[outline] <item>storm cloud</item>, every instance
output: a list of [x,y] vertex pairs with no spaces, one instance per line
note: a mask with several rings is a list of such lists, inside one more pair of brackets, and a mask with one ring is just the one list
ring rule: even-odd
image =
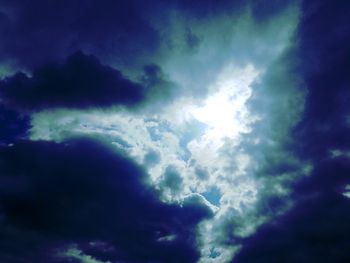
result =
[[296,143],[290,147],[290,151],[312,162],[314,167],[312,172],[308,177],[299,179],[293,186],[291,200],[294,204],[291,210],[260,228],[254,235],[243,242],[243,248],[232,262],[345,262],[349,260],[349,253],[345,250],[349,243],[348,213],[350,202],[346,194],[350,178],[349,161],[347,153],[349,148],[348,140],[349,126],[347,122],[349,111],[347,106],[349,95],[348,87],[350,83],[348,71],[349,67],[347,57],[350,51],[348,33],[350,29],[345,21],[348,14],[349,7],[348,3],[342,1],[335,3],[323,1],[308,1],[303,4],[303,15],[298,29],[299,49],[301,61],[299,65],[299,71],[307,88],[307,98],[302,119],[295,129],[293,135]]
[[[211,217],[211,211],[199,202],[187,200],[182,207],[160,203],[148,185],[143,169],[131,161],[100,143],[86,139],[76,139],[59,144],[48,142],[34,142],[22,141],[10,147],[1,147],[1,193],[0,202],[2,219],[1,226],[2,237],[0,258],[4,262],[19,262],[23,259],[32,262],[51,262],[59,259],[59,252],[63,253],[68,246],[76,246],[84,252],[94,251],[90,256],[99,259],[99,251],[108,251],[100,256],[110,261],[121,260],[143,262],[155,261],[168,262],[196,262],[199,255],[195,246],[195,227],[200,220]],[[26,246],[26,242],[31,242],[30,248]]]
[[349,3],[345,1],[219,1],[138,1],[42,1],[5,1],[0,6],[0,261],[12,263],[29,262],[189,262],[211,263],[280,262],[349,262],[349,235],[350,159],[349,60],[350,50]]
[[114,104],[132,105],[138,102],[141,102],[144,97],[145,89],[139,84],[129,80],[123,76],[121,72],[110,67],[101,65],[99,61],[93,56],[87,56],[80,52],[77,52],[69,57],[64,64],[51,64],[43,66],[34,71],[32,76],[30,77],[23,73],[18,73],[1,81],[0,88],[4,101],[11,106],[32,110],[37,110],[55,107],[61,107],[84,108],[96,106],[110,106]]

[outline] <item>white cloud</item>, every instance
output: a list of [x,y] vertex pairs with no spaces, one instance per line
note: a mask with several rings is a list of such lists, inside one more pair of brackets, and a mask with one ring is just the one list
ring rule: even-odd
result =
[[[163,194],[162,199],[167,202],[180,201],[195,193],[204,193],[214,186],[218,188],[221,195],[220,203],[216,209],[208,202],[208,206],[217,211],[215,218],[208,224],[217,226],[229,218],[228,214],[233,210],[244,214],[244,209],[253,205],[257,197],[257,186],[253,179],[245,172],[251,162],[250,156],[242,150],[238,150],[241,135],[250,132],[250,126],[258,119],[249,113],[246,103],[252,91],[250,85],[258,77],[259,73],[251,64],[241,69],[228,65],[215,82],[209,85],[210,95],[203,100],[191,97],[178,100],[166,108],[160,113],[155,114],[147,112],[135,114],[119,110],[102,111],[97,109],[85,111],[59,109],[37,113],[32,116],[31,140],[37,140],[41,139],[60,141],[75,135],[85,135],[101,137],[133,157],[138,163],[143,164],[146,155],[151,149],[159,154],[159,162],[147,168],[154,187],[160,190]],[[181,187],[176,191],[172,191],[163,183],[165,170],[170,166],[175,168],[181,178]],[[207,179],[200,178],[195,172],[199,167],[207,171]],[[229,257],[228,251],[218,247],[211,247],[221,252],[220,257]],[[193,123],[201,128],[189,136],[188,129],[193,129]],[[217,122],[211,110],[223,118]],[[229,144],[231,152],[224,150]],[[233,150],[237,148],[237,153],[232,155]],[[226,109],[220,108],[224,102]],[[207,231],[206,227],[201,230]]]
[[[224,144],[238,145],[240,134],[249,132],[249,126],[257,119],[250,115],[245,105],[251,93],[250,85],[257,77],[258,73],[251,64],[240,70],[230,65],[219,75],[217,80],[209,88],[213,93],[203,102],[190,98],[180,100],[164,109],[164,113],[153,114],[155,113],[134,114],[119,110],[103,111],[99,110],[81,111],[74,111],[61,109],[37,113],[32,116],[31,140],[39,139],[60,141],[66,138],[77,135],[86,135],[101,136],[120,149],[126,152],[142,165],[145,156],[151,149],[159,153],[159,162],[150,167],[148,171],[155,187],[160,187],[159,183],[165,170],[169,166],[175,166],[182,178],[184,186],[181,191],[172,196],[168,194],[164,197],[169,200],[180,200],[192,192],[203,192],[213,185],[218,186],[223,196],[227,195],[227,183],[233,180],[237,176],[244,175],[245,169],[249,163],[249,155],[242,153],[232,158],[222,151]],[[190,122],[202,122],[203,130],[188,139],[186,134]],[[224,100],[228,109],[224,112],[215,112],[225,116],[219,123],[215,121],[215,117],[211,111],[213,107],[220,107],[221,100]],[[229,193],[245,203],[247,195],[240,192],[244,189],[239,187],[235,190],[229,189]],[[194,172],[197,167],[202,167],[208,171],[208,179],[204,181],[199,179]],[[227,122],[227,129],[222,130],[222,125]],[[234,161],[236,169],[229,168]],[[207,118],[208,113],[211,117]]]
[[[256,214],[256,205],[262,192],[270,185],[272,195],[288,196],[289,192],[286,182],[294,177],[309,172],[305,165],[288,154],[280,146],[281,142],[275,131],[262,130],[258,137],[247,138],[255,124],[266,121],[270,116],[265,112],[258,116],[250,113],[247,103],[254,92],[251,87],[253,83],[259,83],[271,64],[288,48],[290,36],[296,25],[298,14],[294,9],[287,11],[264,28],[256,29],[251,17],[248,13],[234,23],[226,17],[212,24],[193,24],[193,32],[203,38],[203,42],[196,52],[190,56],[179,54],[164,56],[159,61],[162,67],[176,83],[186,91],[172,103],[165,106],[157,113],[151,110],[133,113],[118,109],[101,110],[95,109],[85,111],[61,109],[46,111],[33,114],[32,119],[31,139],[61,141],[72,136],[81,135],[97,136],[106,140],[132,157],[140,164],[144,164],[145,156],[151,151],[156,152],[159,160],[146,168],[155,188],[161,190],[163,200],[167,202],[180,202],[192,194],[201,195],[215,186],[220,192],[220,201],[217,207],[206,201],[215,213],[212,219],[202,222],[198,229],[198,241],[201,245],[202,262],[228,262],[239,249],[239,244],[227,246],[222,243],[223,235],[233,235],[244,237],[252,234],[259,225],[269,220],[269,216]],[[267,155],[265,145],[277,153],[275,159],[282,158],[300,167],[295,174],[287,174],[279,180],[257,180],[254,173],[262,167],[261,160]],[[171,191],[162,184],[165,171],[169,166],[173,167],[181,177],[181,188],[177,191]],[[290,127],[296,122],[294,118],[284,118],[282,126]],[[233,233],[222,233],[222,228],[235,222],[235,229],[226,228]],[[226,36],[230,41],[222,41],[222,32],[226,30],[231,33]],[[299,110],[288,109],[292,116],[299,114]],[[255,150],[246,149],[247,144]],[[163,237],[165,241],[174,237]],[[294,96],[291,91],[286,95]],[[240,56],[240,49],[244,54]]]
[[350,185],[346,185],[344,189],[344,192],[342,193],[343,195],[344,196],[348,198],[350,198]]
[[81,263],[111,263],[111,261],[101,261],[94,258],[90,256],[85,254],[75,246],[70,246],[66,251],[62,252],[61,252],[57,255],[58,257],[67,258],[73,258],[79,260],[80,260]]
[[[165,107],[162,112],[156,113],[148,111],[133,113],[118,109],[103,110],[95,109],[86,111],[59,109],[35,113],[32,117],[31,140],[48,140],[61,141],[67,138],[78,135],[96,136],[105,140],[135,159],[139,164],[144,165],[145,156],[152,150],[159,155],[159,161],[150,166],[145,165],[155,188],[160,190],[162,194],[161,199],[167,202],[180,202],[190,195],[204,193],[213,187],[217,188],[221,194],[214,218],[202,224],[199,228],[199,239],[202,244],[202,254],[209,260],[224,262],[224,258],[230,258],[239,246],[224,247],[217,242],[221,238],[219,228],[233,220],[237,221],[238,229],[234,234],[243,236],[253,233],[256,227],[267,219],[253,214],[259,193],[259,184],[250,173],[253,167],[257,165],[256,161],[242,145],[242,136],[249,134],[255,122],[259,121],[258,116],[251,115],[246,104],[252,92],[251,85],[259,76],[259,72],[251,64],[240,69],[229,64],[218,76],[215,82],[208,86],[209,95],[205,98],[184,97]],[[175,192],[163,183],[166,167],[173,167],[181,178],[181,186]],[[206,172],[206,178],[198,176],[198,168]],[[210,259],[214,249],[217,257]],[[254,139],[251,144],[259,147]],[[216,114],[220,119],[215,119]]]

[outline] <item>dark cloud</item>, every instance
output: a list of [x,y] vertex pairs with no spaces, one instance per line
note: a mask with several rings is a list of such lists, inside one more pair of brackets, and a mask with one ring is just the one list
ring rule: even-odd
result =
[[[349,133],[350,129],[347,119],[350,112],[348,106],[350,77],[349,70],[350,40],[349,35],[350,27],[347,21],[349,7],[349,2],[345,1],[332,2],[328,1],[304,1],[302,7],[302,15],[296,38],[298,42],[298,55],[301,60],[296,71],[302,77],[307,93],[304,112],[300,123],[295,127],[291,138],[294,143],[290,143],[284,146],[292,154],[312,162],[314,168],[309,176],[299,178],[293,185],[291,197],[260,200],[261,212],[267,214],[269,210],[280,207],[283,202],[291,202],[294,206],[283,215],[260,227],[254,235],[242,241],[243,248],[234,259],[234,263],[275,262],[348,262],[350,258],[348,251],[350,243],[350,230],[348,222],[350,218],[350,199],[342,194],[350,180],[350,169],[348,157],[344,156],[331,157],[330,151],[336,149],[346,151],[350,149]],[[287,164],[277,165],[272,161],[268,175],[291,171],[293,167]]]
[[195,243],[195,227],[199,221],[211,215],[210,211],[202,204],[193,201],[184,203],[182,207],[161,203],[147,185],[145,173],[142,169],[126,158],[99,143],[85,139],[76,139],[59,144],[50,142],[36,142],[22,141],[10,147],[1,147],[0,152],[0,213],[1,217],[0,226],[1,235],[0,242],[0,262],[55,262],[55,254],[72,245],[77,246],[80,250],[97,259],[132,262],[196,262],[199,256]]
[[15,107],[27,109],[42,109],[54,107],[62,107],[83,108],[101,106],[109,106],[116,104],[132,105],[142,101],[145,90],[141,85],[129,80],[123,76],[121,72],[108,66],[103,65],[93,56],[88,56],[78,52],[69,57],[65,63],[61,64],[49,64],[39,68],[32,73],[34,74],[30,77],[23,73],[18,73],[14,76],[3,79],[0,83],[0,90],[5,102]]
[[[72,259],[54,258],[54,254],[74,245],[82,252],[102,260],[138,262],[196,262],[199,256],[195,243],[195,227],[200,220],[211,215],[198,195],[187,199],[181,206],[162,204],[145,182],[145,172],[131,161],[96,142],[85,140],[73,140],[58,144],[46,142],[19,142],[11,147],[6,145],[26,136],[29,119],[12,109],[40,110],[56,107],[82,108],[119,105],[132,106],[146,101],[152,103],[178,95],[175,85],[160,67],[169,53],[191,55],[209,38],[218,52],[216,58],[204,65],[188,64],[186,69],[201,85],[198,93],[205,94],[202,88],[217,67],[228,57],[225,50],[234,50],[237,61],[256,60],[258,67],[276,52],[277,27],[272,18],[294,1],[199,1],[137,1],[90,0],[48,2],[43,0],[27,1],[3,0],[0,9],[0,64],[27,71],[1,80],[0,139],[0,262],[76,262]],[[279,215],[248,238],[231,236],[232,228],[240,226],[234,221],[219,227],[225,242],[230,239],[243,245],[234,262],[349,262],[349,199],[341,194],[349,180],[350,168],[346,157],[330,158],[330,151],[336,149],[346,152],[350,149],[349,100],[350,68],[349,1],[302,1],[301,20],[294,41],[298,44],[271,63],[259,83],[254,84],[254,97],[250,100],[252,112],[262,114],[266,121],[254,125],[254,131],[245,137],[244,148],[259,165],[248,171],[267,181],[265,189],[261,189],[256,216],[278,214],[289,203],[295,205],[283,215]],[[312,162],[314,167],[312,174],[293,183],[287,179],[285,187],[293,186],[290,197],[281,197],[269,191],[274,179],[301,170],[297,158],[305,162]],[[161,185],[175,192],[182,188],[182,179],[175,167],[167,167]],[[194,26],[203,22],[219,23],[217,17],[227,20],[228,27],[215,28],[216,34],[205,28],[203,32]],[[253,17],[253,26],[240,26],[238,16],[249,9]],[[151,166],[159,161],[159,154],[151,151],[145,156],[144,163]],[[131,81],[119,71],[100,63],[94,56],[109,65],[116,65],[139,82]],[[196,125],[181,142],[182,147],[202,129]],[[304,86],[307,94],[304,112],[298,125],[294,127],[301,109]],[[232,26],[237,30],[234,41],[230,43],[226,30]],[[195,173],[205,181],[207,172],[198,167]],[[274,33],[265,36],[265,22],[272,23],[266,30]],[[252,146],[251,141],[260,138],[259,146]],[[209,198],[218,198],[215,193],[208,192]],[[76,50],[84,51],[67,58]]]
[[169,79],[169,77],[165,75],[161,67],[155,64],[148,64],[143,67],[143,74],[140,79],[140,81],[144,87],[147,91],[147,97],[148,101],[152,101],[153,105],[151,106],[156,107],[157,101],[163,105],[166,101],[170,101],[175,98],[179,91],[177,85]]
[[293,199],[296,204],[293,208],[284,215],[276,218],[267,224],[262,226],[253,236],[244,240],[242,249],[233,262],[238,263],[250,262],[251,263],[257,262],[261,263],[266,262],[323,262],[327,263],[336,262],[349,262],[350,256],[347,252],[350,244],[350,228],[348,222],[350,218],[350,199],[340,194],[344,187],[345,182],[350,183],[350,168],[348,160],[344,159],[343,160],[329,161],[320,164],[310,177],[299,181],[295,186],[293,195]]
[[264,22],[274,17],[277,13],[289,6],[291,4],[296,2],[292,1],[282,1],[274,0],[267,2],[263,0],[255,0],[251,1],[251,10],[254,17],[258,23]]
[[255,18],[258,22],[262,22],[287,7],[291,3],[294,1],[279,1],[275,0],[267,2],[262,0],[238,1],[232,1],[226,0],[218,2],[214,0],[207,0],[203,1],[197,0],[191,1],[181,0],[177,0],[179,1],[174,1],[180,9],[200,19],[206,19],[213,16],[228,15],[234,15],[239,14],[245,11],[244,9],[250,9]]
[[[198,1],[189,1],[179,0],[165,1],[153,0],[146,3],[138,0],[130,0],[115,1],[111,0],[91,1],[87,0],[71,1],[62,1],[51,3],[43,0],[27,1],[15,1],[3,0],[0,12],[0,36],[2,40],[0,47],[0,59],[27,69],[53,61],[64,58],[76,50],[82,50],[87,53],[99,56],[104,62],[115,63],[128,67],[137,66],[145,62],[151,62],[156,57],[164,40],[164,31],[169,21],[170,14],[177,12],[184,18],[204,20],[223,15],[235,16],[240,14],[250,8],[259,23],[267,19],[285,8],[291,1],[270,1],[268,5],[263,1],[225,1],[217,2],[212,0]],[[198,41],[194,34],[188,34],[184,40],[190,46],[195,46]]]
[[350,99],[350,62],[348,58],[350,54],[350,26],[347,20],[349,13],[350,3],[347,1],[339,1],[335,4],[327,1],[305,1],[303,8],[304,15],[302,19],[299,32],[300,50],[300,55],[303,60],[301,67],[302,72],[308,91],[308,98],[306,102],[304,117],[301,123],[297,128],[296,133],[302,142],[300,152],[307,158],[311,158],[315,160],[325,157],[330,149],[334,148],[345,149],[350,149],[350,142],[349,137],[350,127],[347,121],[350,111],[348,107]]
[[62,1],[51,3],[43,0],[27,1],[5,1],[2,4],[0,20],[2,20],[0,31],[2,42],[0,46],[0,55],[3,60],[10,60],[22,66],[29,68],[59,59],[64,58],[76,50],[82,50],[86,52],[95,54],[109,61],[113,58],[122,64],[132,63],[145,54],[154,52],[158,46],[158,34],[145,19],[142,13],[144,4],[133,1],[120,1],[104,0],[96,2],[87,0],[71,1]]
[[27,134],[26,134],[29,127],[29,117],[26,115],[20,113],[13,110],[8,109],[2,105],[0,105],[0,144],[8,144],[13,142],[18,139],[25,138]]

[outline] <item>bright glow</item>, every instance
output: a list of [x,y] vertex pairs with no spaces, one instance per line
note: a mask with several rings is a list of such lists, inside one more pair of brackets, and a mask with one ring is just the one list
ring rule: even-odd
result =
[[190,112],[193,117],[202,123],[206,124],[207,128],[204,141],[208,141],[215,144],[216,148],[221,147],[225,138],[232,139],[236,139],[240,133],[249,132],[249,127],[255,119],[250,114],[246,106],[246,103],[250,96],[252,91],[250,85],[258,77],[258,71],[252,66],[250,65],[243,69],[238,69],[231,66],[227,67],[219,76],[217,82],[213,85],[211,94],[200,106],[191,108]]
[[237,105],[237,101],[232,100],[225,92],[220,92],[208,98],[204,106],[193,110],[192,115],[198,120],[208,125],[209,129],[208,133],[212,139],[221,139],[225,137],[231,137],[235,134],[241,129],[241,125],[239,121],[236,117],[237,113],[239,113],[241,105]]

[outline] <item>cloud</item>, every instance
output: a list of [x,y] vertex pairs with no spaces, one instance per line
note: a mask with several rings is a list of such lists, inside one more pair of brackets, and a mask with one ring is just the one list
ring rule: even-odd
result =
[[[49,261],[70,247],[75,246],[84,253],[97,260],[144,262],[154,261],[163,262],[196,262],[199,256],[195,242],[196,225],[203,219],[211,216],[211,212],[204,204],[193,201],[183,203],[182,207],[175,205],[168,205],[160,202],[155,194],[147,183],[147,178],[144,171],[127,158],[100,143],[85,139],[74,139],[62,143],[21,141],[10,147],[5,146],[0,148],[1,192],[0,196],[1,218],[0,260],[4,262],[11,260]],[[164,237],[174,236],[169,240]]]
[[145,91],[141,85],[129,80],[123,76],[121,72],[110,67],[101,65],[99,61],[94,57],[85,55],[81,52],[77,52],[69,57],[64,64],[50,64],[37,69],[33,73],[30,77],[23,73],[18,73],[14,76],[3,79],[0,83],[0,91],[6,103],[21,108],[33,110],[38,110],[47,108],[58,107],[87,108],[95,106],[110,106],[114,104],[132,105],[141,101],[144,97]]
[[0,133],[0,144],[7,144],[11,143],[16,140],[19,139],[27,137],[27,133],[30,125],[29,124],[29,117],[25,114],[20,113],[16,111],[8,109],[2,105],[0,105],[0,120],[1,124]]
[[[268,213],[259,207],[273,196],[275,199],[288,194],[290,179],[304,174],[302,170],[304,164],[292,156],[282,147],[285,137],[297,119],[291,118],[281,123],[282,116],[289,113],[291,105],[297,105],[303,99],[299,93],[295,94],[297,81],[290,76],[287,60],[280,59],[267,68],[261,79],[252,65],[240,69],[231,65],[218,73],[217,80],[208,85],[209,94],[208,101],[215,101],[207,106],[207,99],[197,98],[187,98],[179,99],[163,108],[161,112],[143,111],[136,114],[118,110],[97,110],[81,111],[66,110],[44,111],[32,115],[31,139],[36,140],[41,139],[59,141],[81,134],[102,138],[128,154],[140,164],[146,164],[152,183],[159,191],[163,201],[170,202],[180,202],[193,193],[204,194],[215,186],[220,192],[219,203],[214,217],[201,225],[198,234],[201,245],[202,262],[218,261],[223,263],[232,258],[232,253],[236,250],[241,238],[253,234],[258,226],[268,221],[274,216],[273,212]],[[280,176],[267,180],[269,164],[279,165],[286,160],[294,165],[282,181]],[[202,123],[194,118],[193,113],[200,109],[207,110],[223,106],[227,114],[217,118],[213,116],[208,120],[204,118]],[[256,119],[250,112],[259,99],[268,97],[269,92],[272,97],[261,110],[257,110],[254,115],[263,115],[262,119]],[[278,93],[274,89],[285,80],[291,84]],[[252,88],[253,80],[262,83],[258,95]],[[286,202],[282,201],[274,210],[277,214],[286,207]],[[227,242],[232,235],[236,235],[238,242],[232,245]],[[257,95],[251,107],[246,107],[252,95]],[[293,116],[298,117],[300,107],[293,107]],[[229,98],[236,107],[226,107]],[[275,73],[275,68],[282,68],[283,75]],[[253,128],[257,124],[263,127],[255,132]],[[169,166],[176,172],[170,173],[166,171]],[[280,128],[273,131],[277,122]],[[197,177],[196,170],[203,175]],[[271,88],[271,83],[277,84]],[[291,104],[285,105],[286,100]]]
[[347,222],[350,218],[349,207],[350,209],[350,200],[337,191],[345,182],[349,182],[349,176],[350,168],[348,159],[344,159],[335,161],[326,161],[318,165],[318,168],[308,177],[299,181],[295,186],[293,195],[293,199],[296,203],[294,207],[283,215],[276,218],[262,227],[252,236],[244,240],[242,249],[233,260],[234,263],[255,262],[341,262],[345,262],[349,260],[349,255],[344,251],[349,239],[348,234],[350,230]]
[[170,190],[171,192],[175,192],[175,193],[180,191],[182,187],[182,180],[181,176],[177,170],[176,171],[176,167],[169,165],[165,170],[165,172],[160,184],[160,187],[163,188],[163,187]]
[[[29,4],[18,4],[9,0],[0,10],[0,37],[1,76],[7,76],[16,69],[23,69],[29,73],[2,80],[2,86],[10,86],[11,81],[24,81],[25,85],[13,85],[5,100],[36,111],[31,117],[30,140],[52,140],[58,143],[36,141],[27,153],[32,159],[32,151],[55,157],[63,155],[74,159],[65,149],[67,139],[85,135],[101,139],[130,157],[137,163],[141,174],[146,174],[138,165],[145,165],[152,185],[164,203],[131,191],[138,181],[126,183],[122,191],[133,192],[125,199],[130,207],[118,201],[114,204],[108,200],[119,200],[113,184],[102,184],[109,173],[101,166],[102,181],[85,181],[78,175],[72,177],[82,184],[75,196],[82,196],[81,208],[72,204],[67,223],[58,230],[38,230],[38,226],[45,227],[57,215],[43,204],[44,209],[54,214],[36,225],[36,229],[28,231],[29,226],[18,227],[36,220],[27,215],[15,217],[9,210],[3,215],[11,224],[2,232],[8,241],[1,244],[7,258],[24,255],[25,241],[19,242],[21,235],[32,242],[35,254],[39,248],[59,248],[57,253],[70,254],[76,258],[106,262],[116,256],[133,260],[132,255],[149,260],[147,251],[168,251],[166,255],[154,253],[152,259],[167,262],[178,246],[194,260],[199,260],[194,248],[188,245],[193,239],[197,224],[183,223],[185,230],[180,230],[172,218],[179,217],[184,223],[181,211],[194,202],[192,212],[197,223],[204,217],[203,206],[210,206],[215,212],[214,216],[198,225],[197,239],[201,255],[200,262],[230,262],[240,248],[234,262],[281,261],[293,260],[298,262],[323,260],[345,260],[339,252],[346,238],[332,221],[342,227],[348,219],[348,200],[344,193],[348,188],[349,121],[348,63],[349,44],[346,2],[306,1],[292,1],[222,1],[152,1],[145,3],[137,1],[79,1],[74,3],[62,2],[51,5],[39,0]],[[61,60],[76,50],[97,56],[104,66],[90,56],[83,55],[79,58],[95,73],[107,74],[119,87],[139,87],[136,93],[115,89],[100,89],[100,82],[87,93],[79,89],[82,85],[72,86],[72,78],[66,82],[73,93],[62,92],[50,83],[50,88],[37,88],[37,82],[47,78],[48,62],[61,83],[69,63]],[[122,208],[143,219],[131,221],[142,228],[140,241],[147,240],[145,250],[137,246],[123,246],[121,240],[101,230],[99,213],[106,214],[117,222],[123,221],[108,208],[92,216],[97,224],[82,223],[79,214],[90,203],[94,204],[90,190],[80,193],[95,184],[100,191],[92,195],[108,207]],[[21,181],[4,178],[7,192],[21,202],[22,194],[35,192],[26,189],[32,185],[38,188],[41,183],[23,172]],[[230,124],[225,117],[234,96],[243,93],[247,95],[235,113],[235,122]],[[258,74],[238,84],[240,77],[249,76],[243,71],[233,73],[232,68],[244,68],[251,65]],[[135,208],[140,204],[162,215],[154,220]],[[218,95],[220,83],[228,90],[222,96],[229,99],[207,104]],[[121,107],[95,108],[115,105],[141,105],[141,110],[130,112]],[[54,181],[68,191],[72,182],[65,176],[60,178],[68,181],[60,182],[54,172]],[[53,204],[61,210],[59,201],[72,194],[63,189]],[[99,77],[84,71],[83,82],[94,83]],[[107,228],[112,234],[120,230],[108,221]],[[80,235],[74,234],[75,228],[90,237],[82,241]],[[23,130],[15,128],[14,138],[23,137]],[[52,199],[56,190],[52,187],[52,191],[40,190]],[[84,171],[85,162],[71,170]],[[153,224],[167,226],[158,231]],[[93,165],[97,167],[92,157],[86,157]],[[98,229],[94,235],[85,229]],[[217,203],[216,209],[205,198]],[[75,109],[51,109],[54,107],[67,107]],[[235,93],[233,88],[236,84],[241,88]],[[18,167],[36,167],[25,163]],[[105,165],[116,171],[121,168]],[[52,238],[53,232],[62,239]],[[75,226],[66,231],[65,225]],[[54,167],[67,167],[60,163]],[[170,203],[182,204],[182,208]]]
[[[233,263],[256,262],[346,262],[350,259],[348,253],[344,252],[349,240],[348,234],[350,231],[347,223],[350,217],[349,210],[350,201],[346,195],[347,186],[349,182],[349,156],[341,153],[348,153],[349,145],[348,136],[350,129],[346,122],[349,112],[347,104],[349,93],[345,87],[349,86],[350,81],[348,72],[349,62],[345,59],[349,53],[349,46],[350,40],[347,33],[350,29],[346,21],[349,2],[341,1],[335,4],[325,1],[303,1],[301,21],[295,36],[298,44],[297,54],[302,60],[296,69],[306,90],[306,98],[303,112],[299,123],[294,127],[289,139],[294,140],[293,144],[285,143],[283,147],[287,147],[289,154],[310,163],[312,168],[305,177],[297,177],[287,183],[290,193],[286,196],[280,196],[276,199],[265,200],[266,204],[261,206],[261,214],[273,210],[283,202],[291,203],[291,207],[281,215],[261,226],[255,234],[243,240],[241,250],[233,259]],[[281,166],[271,163],[269,170],[275,178],[276,173],[288,174],[293,170],[293,166],[286,165]],[[282,161],[287,159],[283,156]]]
[[196,1],[171,0],[166,2],[157,0],[152,0],[146,4],[139,0],[123,1],[104,0],[97,2],[82,0],[73,3],[69,1],[63,1],[53,4],[49,4],[43,0],[36,0],[29,3],[9,1],[4,0],[0,12],[0,36],[2,40],[0,47],[0,57],[3,63],[9,63],[17,68],[30,70],[45,63],[63,59],[76,50],[81,50],[89,54],[93,54],[101,58],[103,62],[133,71],[137,67],[154,62],[163,56],[164,52],[180,48],[177,44],[181,38],[181,46],[186,46],[185,51],[194,52],[201,38],[192,30],[191,25],[185,27],[181,36],[175,41],[169,38],[169,26],[172,27],[174,14],[179,14],[188,21],[198,21],[203,22],[215,18],[227,16],[233,19],[247,11],[251,12],[256,22],[262,23],[286,9],[293,1],[285,1],[280,4],[277,0],[267,4],[260,0],[240,1],[223,1],[219,4],[212,0]]
[[161,67],[155,64],[148,64],[143,67],[143,74],[139,77],[139,81],[142,85],[146,91],[146,100],[147,100],[145,104],[151,104],[151,106],[146,109],[155,112],[157,112],[163,108],[165,104],[173,102],[176,98],[181,96],[180,87],[176,83],[172,81],[170,77],[164,73]]
[[[139,163],[147,165],[149,173],[154,184],[161,190],[167,188],[171,185],[179,190],[167,195],[167,200],[180,200],[192,192],[203,193],[214,185],[226,190],[222,192],[231,197],[232,191],[226,184],[236,181],[233,177],[245,176],[245,170],[249,165],[250,157],[242,152],[234,154],[234,148],[229,151],[223,149],[226,144],[232,147],[237,146],[243,133],[249,133],[249,127],[255,120],[246,109],[245,104],[251,94],[250,85],[257,74],[252,67],[237,69],[231,66],[226,69],[211,86],[213,95],[207,101],[198,100],[194,98],[180,99],[163,107],[161,112],[145,111],[135,113],[116,109],[98,110],[50,110],[32,114],[31,140],[53,140],[59,142],[67,138],[81,134],[102,138],[108,141],[116,147],[123,150]],[[208,180],[202,180],[196,175],[195,170],[202,169],[207,170]],[[240,193],[243,188],[237,188],[234,192],[240,200],[229,202],[238,206],[243,197]],[[252,178],[248,179],[237,179],[237,182],[245,184],[248,188],[252,188]],[[220,118],[216,118],[212,111],[219,114],[218,106],[228,113]],[[148,165],[152,159],[152,151],[156,152],[154,165]],[[167,167],[173,167],[177,172],[168,174]],[[210,113],[209,118],[200,119]]]
[[42,0],[38,0],[31,2],[22,2],[4,1],[1,10],[1,20],[0,35],[3,40],[0,46],[0,56],[3,61],[8,60],[21,68],[31,69],[39,65],[64,58],[77,50],[82,50],[90,54],[94,54],[105,59],[112,58],[119,61],[119,64],[133,64],[157,50],[159,35],[145,18],[142,10],[149,10],[144,4],[133,1],[117,1],[105,0],[97,2],[93,2],[86,0],[81,0],[73,3],[69,1],[63,1],[52,4]]
[[[349,62],[346,58],[349,54],[349,47],[350,39],[348,34],[350,27],[346,21],[347,17],[345,10],[349,8],[349,4],[345,0],[333,5],[325,1],[310,1],[310,3],[304,3],[304,15],[299,29],[300,53],[304,63],[301,64],[302,74],[308,89],[308,98],[305,109],[304,118],[297,131],[297,135],[303,143],[300,149],[300,154],[305,154],[305,158],[311,158],[316,160],[325,156],[332,147],[345,150],[350,148],[349,131],[349,127],[346,120],[350,113],[348,109],[348,102],[350,98],[350,90],[347,88],[350,82]],[[320,31],[328,33],[322,35]]]

